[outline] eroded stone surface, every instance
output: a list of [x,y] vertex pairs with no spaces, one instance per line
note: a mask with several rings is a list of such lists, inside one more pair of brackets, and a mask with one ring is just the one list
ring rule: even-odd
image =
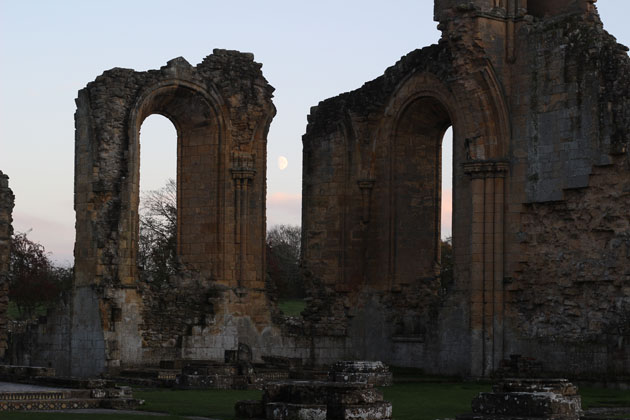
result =
[[389,370],[388,366],[379,361],[340,361],[333,364],[329,373],[329,380],[333,382],[365,382],[377,386],[392,386],[393,378],[392,374]]
[[[253,54],[216,50],[195,68],[181,58],[169,61],[162,69],[143,72],[118,68],[107,71],[79,92],[76,111],[75,208],[77,215],[75,253],[75,282],[69,305],[48,316],[48,320],[21,340],[33,344],[28,352],[33,363],[52,363],[60,372],[86,376],[144,365],[157,365],[164,360],[188,359],[222,361],[226,350],[237,350],[241,341],[258,350],[262,341],[261,332],[271,324],[270,300],[266,294],[264,255],[266,134],[276,110],[271,101],[273,89],[262,76],[261,65],[253,60]],[[144,118],[153,113],[165,114],[178,129],[177,178],[178,204],[178,253],[183,267],[180,273],[163,283],[139,280],[136,260],[138,227],[139,130]],[[279,332],[267,330],[267,335],[276,336]]]
[[7,318],[9,282],[8,276],[10,256],[11,241],[11,237],[13,233],[12,222],[12,212],[14,205],[14,196],[9,186],[9,178],[0,170],[0,361],[4,358],[7,347],[7,336],[8,318]]
[[[274,113],[272,91],[251,54],[219,50],[195,67],[178,57],[160,69],[144,72],[117,68],[107,71],[78,94],[76,119],[76,278],[72,299],[36,331],[31,357],[34,363],[52,360],[56,370],[86,375],[175,360],[223,361],[226,351],[237,352],[241,343],[249,346],[253,363],[269,356],[303,361],[311,367],[343,360],[381,360],[397,365],[420,367],[429,373],[489,376],[513,353],[539,359],[549,374],[566,373],[588,377],[629,375],[630,233],[630,62],[626,49],[605,32],[592,0],[468,1],[436,0],[434,13],[443,37],[438,44],[409,53],[376,80],[312,107],[304,140],[302,259],[310,301],[302,319],[282,319],[264,278],[265,189],[266,133]],[[138,282],[136,262],[139,128],[144,117],[156,112],[168,115],[179,129],[179,251],[185,269],[162,285]],[[448,126],[453,126],[453,279],[442,277],[440,238],[442,137]]]
[[510,419],[519,418],[573,420],[578,420],[582,414],[580,397],[577,393],[577,388],[565,379],[507,379],[493,387],[493,392],[487,393],[481,393],[472,402],[473,415],[458,416],[459,420],[484,419]]
[[279,420],[340,420],[361,419],[365,420],[390,419],[392,415],[392,404],[383,400],[383,393],[373,386],[378,385],[391,385],[391,377],[388,368],[380,362],[362,361],[336,363],[329,372],[328,381],[303,380],[293,380],[272,382],[265,384],[262,402],[242,401],[236,404],[235,409],[237,418]]
[[[489,375],[499,368],[502,360],[515,353],[539,359],[551,374],[566,373],[587,377],[630,374],[628,326],[630,256],[628,249],[630,190],[630,61],[625,47],[604,31],[592,1],[531,2],[531,11],[514,1],[436,1],[435,14],[443,34],[439,44],[409,53],[378,78],[353,91],[324,101],[312,108],[304,137],[303,216],[303,267],[312,286],[312,299],[304,315],[316,337],[317,359],[376,359],[399,365],[417,366],[434,373]],[[441,140],[445,129],[452,124],[454,133],[453,160],[453,239],[454,279],[449,283],[440,277],[440,206]]]

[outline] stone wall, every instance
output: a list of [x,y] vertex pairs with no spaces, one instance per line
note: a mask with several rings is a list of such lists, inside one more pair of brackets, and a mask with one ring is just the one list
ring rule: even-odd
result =
[[7,332],[8,320],[7,318],[9,282],[8,276],[10,256],[11,241],[11,237],[13,233],[12,224],[12,212],[14,205],[14,196],[8,184],[9,177],[0,171],[0,360],[4,358],[6,347],[7,349]]
[[[530,14],[521,1],[459,2],[436,1],[436,16],[443,34],[439,44],[409,53],[380,77],[356,90],[325,101],[312,109],[304,141],[303,204],[303,266],[313,291],[306,317],[317,337],[327,337],[330,343],[326,356],[381,359],[390,363],[421,367],[432,372],[489,375],[512,353],[536,356],[547,369],[573,375],[613,374],[618,377],[630,374],[628,334],[628,279],[629,189],[630,65],[626,49],[604,30],[592,1],[533,2]],[[440,278],[440,207],[441,139],[446,127],[453,125],[453,247],[456,279],[448,285]]]
[[[258,350],[260,332],[271,324],[270,302],[265,293],[264,241],[265,237],[266,137],[275,109],[271,101],[273,89],[262,76],[261,65],[253,61],[253,54],[216,50],[195,68],[179,57],[158,70],[142,72],[118,68],[107,71],[78,93],[76,117],[76,149],[75,202],[77,234],[75,248],[75,280],[72,305],[71,346],[73,374],[84,376],[118,368],[182,358],[221,360],[225,350],[235,349],[241,340]],[[163,114],[174,123],[178,133],[177,164],[178,255],[183,268],[181,273],[163,284],[139,281],[136,257],[138,236],[139,130],[143,120],[152,113]]]
[[[37,328],[33,360],[55,359],[56,369],[81,376],[178,359],[219,361],[243,344],[251,348],[254,362],[267,355],[301,358],[315,365],[345,359],[382,360],[390,364],[420,367],[431,373],[489,376],[512,354],[537,357],[547,371],[563,375],[620,377],[630,375],[630,289],[630,144],[630,62],[626,49],[604,30],[591,0],[531,2],[532,11],[520,0],[478,0],[465,3],[443,0],[435,2],[435,15],[443,34],[439,43],[411,53],[358,90],[325,100],[311,110],[303,143],[302,265],[310,299],[302,319],[282,319],[265,280],[264,242],[265,236],[266,136],[273,114],[272,91],[251,54],[217,50],[195,68],[179,57],[158,70],[143,72],[116,68],[106,72],[78,93],[76,120],[75,208],[77,215],[74,289],[66,307]],[[183,270],[165,282],[139,281],[136,258],[138,234],[139,129],[144,118],[154,112],[167,116],[177,128],[178,250]],[[453,127],[453,281],[443,279],[440,253],[442,137],[449,126]]]
[[27,321],[12,321],[9,337],[7,354],[5,360],[7,364],[19,366],[33,366],[53,368],[55,373],[61,375],[68,374],[71,370],[70,362],[71,358],[70,347],[71,332],[70,327],[71,323],[70,296],[64,295],[58,300],[53,308],[49,308],[46,316],[40,316],[37,320]]
[[587,377],[628,375],[630,371],[629,322],[630,295],[628,285],[630,270],[630,217],[627,210],[630,203],[630,65],[626,46],[620,45],[603,30],[596,16],[584,19],[578,16],[534,24],[536,31],[530,35],[529,61],[535,64],[527,75],[533,94],[526,116],[527,158],[517,158],[523,149],[515,148],[513,163],[527,161],[525,204],[522,209],[519,228],[514,227],[511,240],[518,257],[511,261],[512,271],[506,287],[507,309],[512,319],[508,351],[534,355],[554,367]]

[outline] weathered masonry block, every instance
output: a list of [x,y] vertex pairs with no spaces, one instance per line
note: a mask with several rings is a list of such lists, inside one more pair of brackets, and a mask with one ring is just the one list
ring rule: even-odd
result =
[[457,420],[498,420],[523,419],[542,420],[546,419],[563,420],[579,420],[582,413],[581,404],[581,398],[578,394],[577,388],[565,379],[508,379],[492,387],[494,391],[481,393],[472,402],[472,414],[458,416]]
[[11,238],[13,233],[12,224],[12,211],[14,207],[14,196],[9,186],[9,177],[0,170],[0,360],[4,358],[7,347],[7,332],[8,320],[7,318],[9,282],[8,278],[11,246]]
[[236,418],[243,419],[261,420],[265,419],[271,420],[306,419],[313,420],[348,420],[353,419],[376,420],[388,420],[392,418],[392,403],[383,400],[382,392],[366,382],[332,382],[310,381],[283,381],[268,383],[265,387],[262,401],[240,401],[235,405]]
[[[324,101],[312,108],[303,140],[303,268],[312,285],[311,302],[305,313],[316,343],[325,343],[314,358],[321,360],[374,359],[397,365],[417,366],[434,373],[491,375],[511,353],[537,358],[554,374],[619,377],[630,375],[630,153],[630,61],[626,49],[604,30],[593,0],[477,0],[473,1],[435,0],[435,18],[443,35],[439,43],[407,54],[380,77],[355,90]],[[453,281],[441,277],[441,172],[443,135],[449,126],[453,131]]]
[[[176,361],[197,361],[209,367],[240,348],[251,349],[251,363],[295,357],[311,367],[343,360],[382,360],[388,364],[419,367],[430,373],[491,376],[511,354],[538,359],[550,375],[619,378],[630,376],[630,66],[629,51],[604,30],[593,0],[436,0],[434,17],[442,34],[439,44],[413,51],[361,88],[324,101],[312,108],[303,142],[302,264],[310,298],[302,319],[283,320],[266,289],[264,256],[267,131],[274,113],[272,90],[252,55],[218,49],[195,67],[178,57],[160,69],[143,72],[117,68],[105,72],[78,93],[76,117],[75,209],[76,213],[75,284],[68,311],[41,327],[42,343],[55,343],[30,360],[39,364],[60,356],[56,371],[81,376]],[[183,270],[163,283],[140,281],[137,267],[140,125],[153,112],[169,117],[177,129],[177,247]],[[442,137],[450,126],[453,132],[453,276],[446,278],[441,252]]]
[[[253,61],[253,54],[216,50],[195,68],[179,57],[160,69],[143,72],[119,68],[107,71],[80,91],[76,101],[75,202],[76,218],[75,277],[70,345],[72,374],[83,376],[121,367],[177,359],[222,359],[225,349],[235,349],[241,340],[256,348],[255,335],[271,322],[265,290],[264,242],[265,238],[266,137],[275,109],[271,101],[273,89],[262,76],[260,64]],[[178,255],[185,270],[160,288],[139,281],[137,263],[140,142],[139,131],[144,118],[155,113],[163,115],[172,121],[177,131],[177,165]]]

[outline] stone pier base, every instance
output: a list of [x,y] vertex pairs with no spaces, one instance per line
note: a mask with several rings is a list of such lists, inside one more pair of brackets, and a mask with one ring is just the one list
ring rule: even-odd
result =
[[507,379],[493,387],[493,392],[481,393],[472,402],[473,413],[457,417],[458,420],[497,420],[524,419],[541,420],[545,419],[564,420],[579,420],[582,412],[581,407],[581,399],[575,386],[565,379]]

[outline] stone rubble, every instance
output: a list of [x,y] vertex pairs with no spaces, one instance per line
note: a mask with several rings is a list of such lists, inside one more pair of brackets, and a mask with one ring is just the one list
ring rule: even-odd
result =
[[239,401],[235,407],[236,417],[240,419],[271,420],[348,420],[352,419],[375,420],[387,420],[392,418],[392,408],[391,403],[384,401],[382,392],[374,387],[391,385],[391,374],[387,366],[380,362],[366,361],[341,361],[330,368],[328,381],[298,380],[271,382],[265,385],[262,401]]

